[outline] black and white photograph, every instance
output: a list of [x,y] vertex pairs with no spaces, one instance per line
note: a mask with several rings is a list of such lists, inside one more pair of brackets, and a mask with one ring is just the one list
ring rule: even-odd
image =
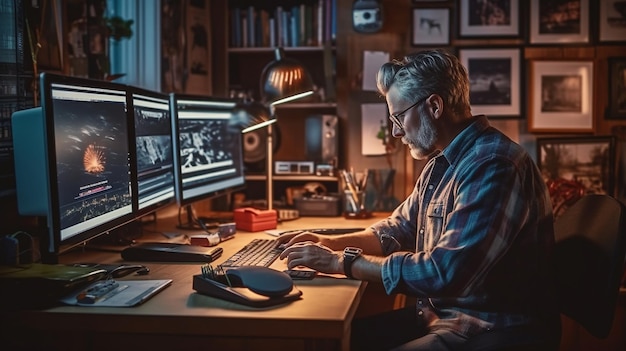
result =
[[450,45],[450,8],[413,8],[412,33],[412,46]]
[[465,1],[459,1],[459,37],[518,37],[520,34],[520,15],[519,0],[469,0]]
[[531,44],[572,43],[587,43],[590,41],[589,28],[589,0],[531,0],[530,9],[530,17],[529,40]]
[[470,82],[470,100],[472,112],[476,114],[484,114],[490,117],[500,117],[519,118],[521,114],[521,79],[520,68],[521,52],[519,48],[503,48],[501,49],[459,49],[459,58],[468,71]]
[[593,132],[593,115],[592,111],[593,91],[593,61],[545,61],[537,60],[531,62],[530,68],[529,95],[529,131],[534,132]]
[[603,42],[622,41],[626,41],[626,1],[622,0],[600,0],[599,17],[599,40]]

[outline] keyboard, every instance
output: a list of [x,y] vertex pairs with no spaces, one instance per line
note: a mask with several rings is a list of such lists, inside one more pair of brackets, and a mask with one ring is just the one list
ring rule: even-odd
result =
[[277,243],[275,239],[262,239],[258,238],[253,240],[242,248],[236,253],[227,259],[221,266],[226,267],[251,266],[263,266],[267,267],[273,263],[278,257],[282,251],[282,250],[276,247]]

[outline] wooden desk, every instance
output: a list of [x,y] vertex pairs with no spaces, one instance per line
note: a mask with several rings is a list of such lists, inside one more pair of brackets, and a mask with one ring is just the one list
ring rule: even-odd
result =
[[[196,293],[192,288],[192,275],[200,273],[200,264],[165,264],[145,263],[152,271],[146,277],[130,276],[126,279],[173,279],[173,284],[140,306],[131,308],[99,308],[67,306],[57,307],[41,311],[22,311],[2,315],[2,341],[12,347],[2,349],[52,349],[133,350],[168,349],[181,350],[198,348],[220,350],[276,350],[280,349],[299,350],[347,350],[349,346],[350,325],[366,287],[364,282],[346,279],[342,276],[319,276],[310,281],[299,281],[295,284],[303,293],[301,300],[278,306],[259,309],[236,304]],[[346,220],[342,218],[318,218],[308,217],[279,224],[278,229],[289,229],[321,227],[364,227],[382,217],[369,220]],[[87,262],[114,263],[123,261],[118,253],[81,250],[61,255],[62,263]],[[217,265],[255,237],[272,237],[264,233],[249,233],[238,231],[235,238],[220,244],[225,250]],[[147,225],[148,230],[174,230],[176,212],[169,212],[165,217],[160,213],[157,223]],[[286,267],[285,262],[278,260],[271,267],[281,270]],[[140,240],[153,240],[145,235]],[[164,236],[157,234],[164,242]]]

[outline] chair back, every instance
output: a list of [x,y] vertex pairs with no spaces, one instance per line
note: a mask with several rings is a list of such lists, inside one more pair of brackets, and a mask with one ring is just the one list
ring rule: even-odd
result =
[[555,220],[555,262],[557,290],[557,300],[560,305],[560,311],[574,320],[595,337],[606,338],[611,330],[626,258],[626,217],[624,204],[609,195],[591,194],[583,196]]

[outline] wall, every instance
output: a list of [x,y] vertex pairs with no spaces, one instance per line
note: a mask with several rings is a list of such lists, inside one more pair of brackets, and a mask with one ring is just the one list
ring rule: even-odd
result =
[[[361,168],[375,168],[388,163],[383,156],[363,156],[360,151],[361,137],[361,119],[360,104],[371,102],[384,102],[376,93],[360,91],[360,75],[362,71],[362,54],[364,50],[383,51],[389,52],[391,58],[400,58],[406,54],[420,49],[411,45],[412,7],[442,6],[451,8],[451,44],[449,49],[456,50],[460,47],[502,47],[518,46],[523,49],[523,65],[527,65],[529,60],[540,59],[564,60],[569,59],[594,60],[594,97],[593,102],[594,132],[585,135],[608,135],[615,126],[626,126],[625,120],[608,120],[604,118],[604,111],[608,104],[608,66],[606,58],[612,56],[626,56],[626,42],[597,45],[595,32],[597,24],[597,9],[592,3],[591,14],[591,44],[565,45],[529,45],[525,37],[529,27],[528,2],[519,0],[521,8],[521,25],[522,39],[459,39],[457,33],[457,1],[415,2],[415,6],[411,0],[382,0],[384,24],[380,32],[372,34],[357,34],[352,28],[351,15],[353,2],[349,0],[338,0],[338,18],[347,20],[338,20],[337,56],[337,72],[338,114],[348,128],[342,145],[345,153],[346,165],[357,165]],[[396,177],[394,194],[401,199],[409,193],[424,164],[423,162],[413,161],[401,145],[392,155],[392,166],[398,170]],[[536,138],[542,136],[560,136],[571,135],[561,133],[549,135],[529,132],[527,126],[528,121],[526,113],[521,119],[491,119],[492,124],[503,131],[526,148],[531,155],[535,155]],[[524,92],[523,97],[527,96],[528,87],[523,85]]]

